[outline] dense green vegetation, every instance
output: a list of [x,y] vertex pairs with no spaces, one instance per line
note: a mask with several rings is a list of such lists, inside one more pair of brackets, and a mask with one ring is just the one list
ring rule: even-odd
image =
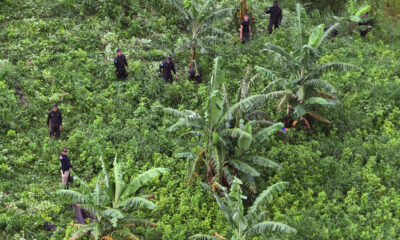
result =
[[[203,239],[262,239],[268,237],[283,239],[396,239],[400,237],[400,123],[400,27],[398,22],[399,1],[346,1],[334,7],[330,1],[303,0],[304,9],[294,1],[281,2],[284,16],[281,27],[271,35],[267,35],[268,17],[263,12],[273,1],[248,0],[249,10],[256,18],[251,41],[243,46],[239,40],[236,11],[240,1],[217,0],[210,11],[193,11],[194,6],[206,6],[206,0],[189,1],[45,0],[0,0],[0,239],[71,239],[90,229],[90,235],[84,235],[80,239],[111,236],[115,239],[187,239],[191,237]],[[371,4],[375,25],[365,39],[349,32],[357,28],[347,19],[365,4]],[[71,190],[62,190],[58,156],[63,147],[67,147],[76,179]],[[60,141],[49,139],[45,121],[52,104],[58,104],[63,114],[64,122]],[[180,78],[172,84],[167,84],[157,76],[158,66],[169,54],[173,57]],[[129,65],[129,75],[127,81],[118,81],[114,74],[113,58],[118,47],[126,54]],[[87,226],[75,225],[72,205],[77,201],[97,216],[97,221],[88,220]],[[186,80],[188,66],[194,58],[193,45],[201,54],[196,54],[196,65],[202,71],[203,84],[195,84]],[[337,27],[339,34],[334,41],[322,33],[323,26],[337,23],[337,19],[344,19]],[[202,31],[190,23],[206,23],[201,34],[193,36],[193,30]],[[45,220],[59,227],[53,232],[44,229]],[[211,19],[206,18],[222,8],[224,12]],[[286,132],[281,131],[283,124],[290,129]],[[186,17],[183,10],[196,16]]]

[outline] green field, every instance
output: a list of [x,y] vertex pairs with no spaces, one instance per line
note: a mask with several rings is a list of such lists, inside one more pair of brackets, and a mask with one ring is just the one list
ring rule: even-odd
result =
[[[0,0],[0,239],[106,239],[183,240],[197,234],[212,235],[196,239],[266,239],[400,239],[400,42],[400,1],[335,1],[327,0],[281,1],[283,16],[281,27],[268,36],[269,16],[262,11],[274,1],[247,0],[249,12],[257,21],[251,25],[252,36],[249,43],[242,44],[239,38],[239,0],[164,0]],[[64,147],[68,149],[75,179],[70,191],[62,190],[59,155]],[[45,122],[53,104],[57,104],[63,115],[63,129],[59,140],[50,139]],[[370,16],[375,24],[365,38],[360,37],[356,11],[367,4],[371,5]],[[114,60],[117,48],[121,48],[129,62],[128,77],[124,82],[115,77]],[[159,66],[167,56],[172,56],[178,75],[172,85],[158,76]],[[201,74],[202,84],[187,81],[192,46],[196,46],[195,65]],[[75,223],[73,204],[78,202],[98,219],[86,218],[86,226]],[[340,32],[332,42],[329,29],[324,35],[323,28],[331,24]],[[57,226],[57,231],[46,230],[44,222]],[[91,226],[89,234],[78,234]],[[156,168],[148,176],[142,173]],[[123,192],[118,201],[118,190]]]

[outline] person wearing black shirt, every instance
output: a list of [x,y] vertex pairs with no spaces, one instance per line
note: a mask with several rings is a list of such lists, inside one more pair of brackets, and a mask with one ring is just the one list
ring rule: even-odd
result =
[[[159,68],[159,74],[161,77],[161,73],[163,75],[162,76],[166,82],[171,83],[173,82],[172,72],[174,73],[176,78],[178,78],[174,64],[171,57],[168,57],[166,61],[161,64]],[[160,72],[162,71],[162,73]]]
[[366,37],[367,34],[371,31],[373,24],[373,22],[371,18],[369,18],[368,13],[365,13],[363,18],[361,22],[359,22],[359,26],[361,26],[361,29],[360,34],[362,37]]
[[116,74],[119,79],[125,79],[127,76],[127,72],[125,68],[126,65],[128,68],[128,64],[125,56],[122,52],[120,48],[118,48],[117,51],[117,55],[114,60],[114,64],[116,68]]
[[62,185],[68,189],[68,177],[69,177],[72,166],[71,166],[69,158],[67,155],[67,149],[65,148],[63,148],[62,153],[59,157],[61,164],[61,169],[60,167],[62,179]]
[[51,120],[50,131],[50,137],[55,137],[53,138],[57,139],[60,137],[60,133],[62,130],[62,114],[58,109],[57,105],[53,105],[52,111],[50,111],[48,115],[46,128],[49,128],[49,124]]
[[280,25],[282,20],[282,10],[278,5],[278,1],[274,1],[274,5],[273,6],[269,8],[264,10],[265,13],[270,14],[270,19],[268,28],[269,32],[269,34],[272,34],[273,30],[273,26],[275,28],[279,28]]
[[241,22],[240,35],[240,40],[241,38],[243,45],[246,42],[250,41],[251,29],[249,18],[249,16],[246,12],[244,20]]

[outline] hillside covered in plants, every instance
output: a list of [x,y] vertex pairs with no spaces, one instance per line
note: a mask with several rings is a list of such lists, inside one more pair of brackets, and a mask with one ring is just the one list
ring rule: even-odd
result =
[[[282,11],[279,27],[269,34],[269,21],[274,1],[249,0],[0,0],[0,239],[104,239],[180,240],[187,239],[235,240],[288,239],[400,239],[400,88],[400,0],[301,0],[281,0],[278,4]],[[62,114],[62,127],[59,139],[50,138],[46,122],[54,104]],[[63,147],[70,160],[73,182],[63,185],[60,170]],[[117,79],[115,64],[118,48],[127,59],[127,79]],[[173,83],[165,82],[160,73],[167,57],[171,57],[177,73],[171,75]],[[246,12],[250,19],[251,35],[239,34]],[[194,81],[187,80],[190,72]]]

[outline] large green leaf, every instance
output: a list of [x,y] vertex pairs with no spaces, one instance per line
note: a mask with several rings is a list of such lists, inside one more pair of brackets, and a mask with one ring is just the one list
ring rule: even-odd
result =
[[130,197],[132,198],[128,198],[120,202],[120,206],[125,207],[133,207],[140,208],[155,209],[156,207],[156,205],[152,202],[145,198],[139,197]]
[[190,237],[189,238],[189,239],[193,239],[208,240],[225,240],[222,238],[216,237],[208,235],[201,234],[198,234],[194,235]]
[[122,178],[122,170],[118,162],[117,163],[117,159],[115,159],[114,162],[114,169],[113,167],[114,173],[114,182],[115,186],[114,199],[114,203],[113,201],[114,206],[118,206],[118,203],[125,184]]
[[250,175],[254,177],[259,177],[260,175],[260,174],[256,169],[244,162],[238,159],[230,159],[229,162],[231,164],[238,170],[249,175]]
[[285,224],[277,222],[268,221],[264,221],[264,222],[259,223],[252,226],[249,230],[250,233],[262,234],[268,231],[275,232],[280,232],[296,234],[297,230]]
[[262,204],[263,204],[267,201],[270,202],[273,198],[273,194],[277,192],[279,192],[285,189],[289,184],[288,182],[279,182],[271,186],[262,192],[256,199],[253,204],[250,208],[248,213],[250,217],[254,215]]
[[322,39],[324,32],[324,24],[321,24],[314,28],[309,38],[309,40],[308,45],[314,48],[318,47],[319,43]]
[[367,5],[362,7],[354,14],[354,16],[359,17],[370,11],[372,7],[371,5]]
[[308,98],[305,103],[306,104],[313,104],[328,105],[329,103],[326,99],[319,97],[310,97],[312,98]]
[[255,156],[250,156],[245,158],[249,160],[250,160],[254,163],[260,166],[268,167],[277,170],[281,170],[282,168],[280,164],[273,161],[264,157],[253,155]]
[[254,142],[255,146],[257,146],[263,144],[265,140],[275,133],[281,130],[284,125],[283,123],[275,123],[274,125],[270,126],[259,131],[254,137]]
[[151,180],[160,176],[160,175],[169,173],[169,170],[166,168],[153,168],[139,175],[132,180],[131,181],[127,186],[121,196],[122,199],[126,198],[135,193],[138,189]]

